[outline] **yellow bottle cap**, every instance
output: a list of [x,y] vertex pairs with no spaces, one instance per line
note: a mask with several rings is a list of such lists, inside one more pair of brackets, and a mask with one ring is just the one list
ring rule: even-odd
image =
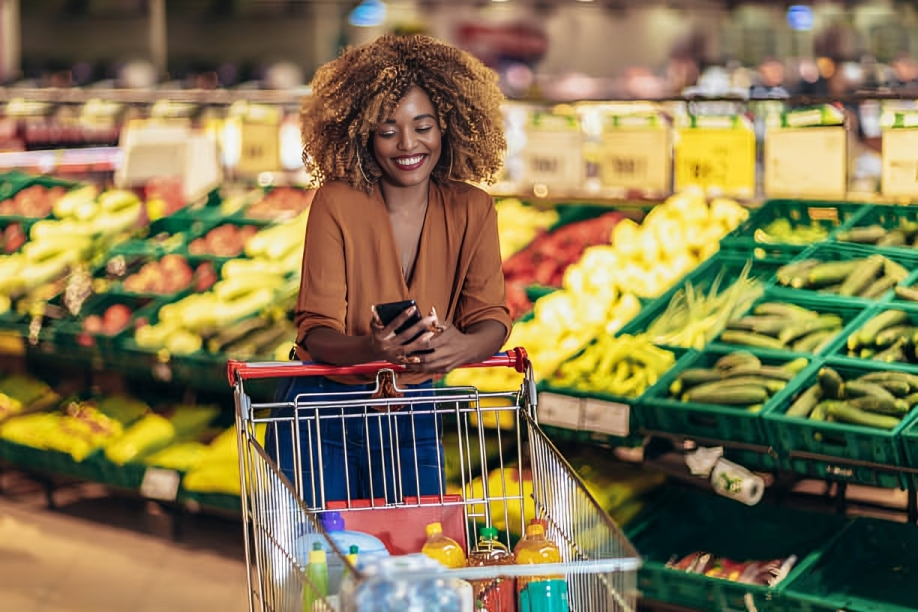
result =
[[437,522],[426,525],[426,534],[428,537],[442,533],[442,525],[438,522]]
[[536,523],[527,526],[526,533],[527,536],[539,536],[544,535],[545,531],[543,525]]
[[327,562],[327,558],[325,550],[321,548],[321,546],[318,542],[313,544],[313,550],[310,550],[308,560],[309,564],[315,564],[313,563],[324,564]]

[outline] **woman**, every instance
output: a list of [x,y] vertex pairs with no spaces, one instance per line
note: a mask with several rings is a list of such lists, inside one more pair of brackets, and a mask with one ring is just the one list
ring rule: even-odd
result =
[[[343,366],[379,360],[406,365],[407,371],[397,376],[398,389],[411,389],[406,396],[432,395],[432,379],[465,364],[484,360],[500,350],[512,325],[505,302],[496,213],[491,197],[466,182],[490,182],[500,169],[505,148],[496,75],[467,53],[425,36],[385,36],[370,44],[351,49],[318,70],[301,114],[305,165],[321,182],[309,213],[300,292],[295,317],[298,330],[296,359]],[[323,409],[319,434],[283,423],[268,434],[267,447],[291,481],[300,485],[307,505],[323,508],[328,501],[381,498],[391,501],[443,492],[441,422],[430,414],[431,403],[408,402],[402,411],[355,406]],[[331,377],[289,380],[280,391],[284,400],[319,401],[341,402],[343,393],[362,401],[378,393],[375,378]],[[424,317],[408,331],[395,333],[414,313],[407,310],[386,326],[375,313],[374,305],[413,299]],[[391,398],[401,393],[390,385],[379,390]]]

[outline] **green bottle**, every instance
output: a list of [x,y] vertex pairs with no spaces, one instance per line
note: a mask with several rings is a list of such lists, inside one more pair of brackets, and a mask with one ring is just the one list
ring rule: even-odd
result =
[[315,602],[323,602],[328,595],[328,581],[327,560],[326,553],[319,542],[315,542],[312,550],[309,555],[306,574],[307,580],[304,585],[303,592],[303,608],[304,612],[313,612]]

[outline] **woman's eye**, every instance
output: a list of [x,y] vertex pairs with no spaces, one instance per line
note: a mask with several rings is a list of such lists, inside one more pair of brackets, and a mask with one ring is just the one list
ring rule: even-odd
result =
[[389,132],[380,132],[379,131],[378,136],[382,138],[390,138],[394,136],[395,136],[396,132],[391,131]]
[[428,132],[432,130],[432,126],[428,126],[426,127],[421,127],[416,129],[416,131],[420,133],[424,133]]

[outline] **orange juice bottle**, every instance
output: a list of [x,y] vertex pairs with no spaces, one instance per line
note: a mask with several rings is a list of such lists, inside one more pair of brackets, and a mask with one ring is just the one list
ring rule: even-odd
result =
[[443,534],[442,525],[438,522],[427,525],[426,532],[428,538],[422,549],[422,553],[438,561],[445,566],[452,569],[466,567],[467,561],[462,547],[454,540]]
[[[513,578],[495,578],[470,581],[473,585],[475,598],[478,603],[480,609],[490,612],[516,612],[516,592]],[[469,555],[469,566],[473,567],[511,565],[515,564],[514,554],[505,545],[498,540],[498,530],[493,527],[483,527],[480,531],[480,539],[474,550]]]
[[[545,536],[544,525],[534,522],[527,527],[526,536],[520,541],[515,549],[516,561],[518,565],[559,563],[562,561],[560,550],[554,543]],[[542,580],[562,579],[564,576],[539,576],[537,577],[521,577],[517,579],[518,595],[532,582]]]

